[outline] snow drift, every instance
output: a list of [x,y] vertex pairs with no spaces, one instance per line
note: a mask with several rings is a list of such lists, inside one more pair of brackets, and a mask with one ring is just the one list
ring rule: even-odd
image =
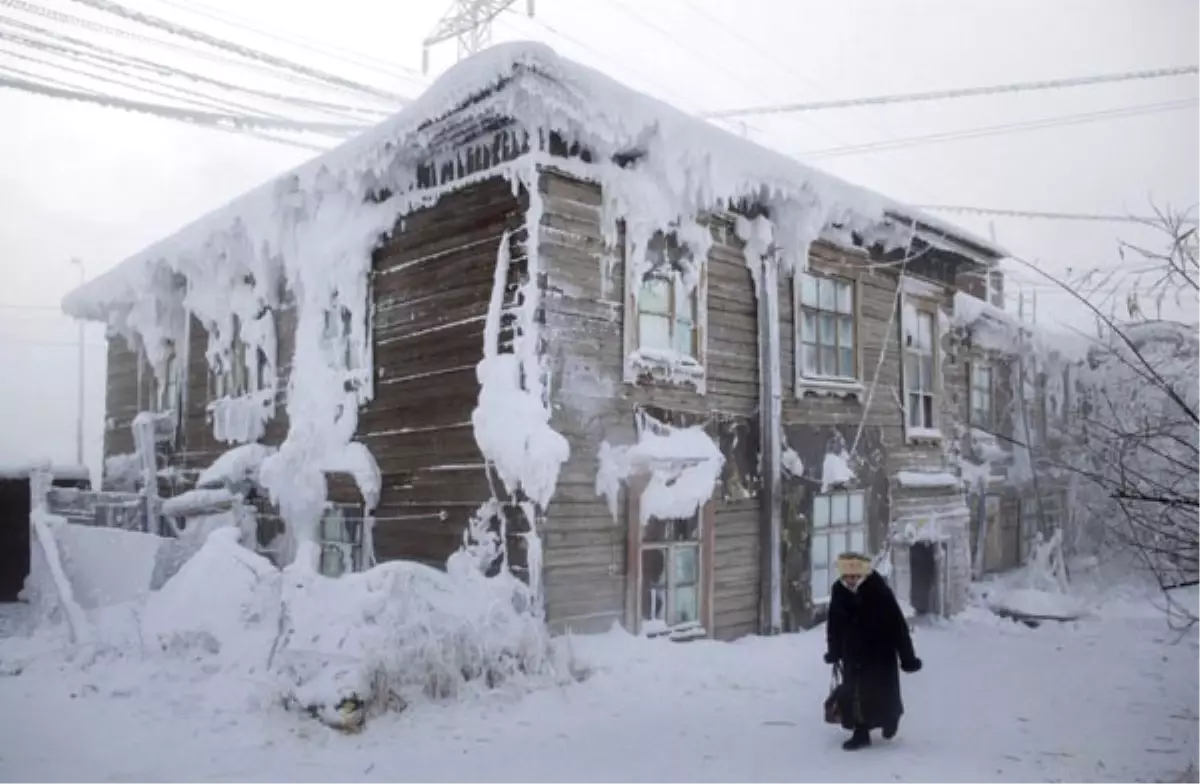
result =
[[418,700],[442,700],[477,691],[553,678],[555,670],[549,637],[533,608],[530,590],[506,572],[491,579],[470,568],[443,572],[414,562],[392,561],[362,572],[330,580],[297,563],[282,571],[238,543],[240,531],[227,527],[214,530],[197,553],[163,587],[143,600],[141,631],[146,646],[160,654],[213,662],[224,676],[264,681],[282,703],[308,710],[330,725],[343,726],[353,719],[337,709],[350,701],[367,712],[401,707]]
[[532,597],[526,585],[505,572],[489,579],[472,568],[449,574],[414,562],[391,561],[364,572],[333,580],[302,569],[290,568],[284,571],[285,630],[272,667],[282,678],[286,701],[318,713],[330,724],[342,721],[333,711],[348,701],[365,703],[370,710],[401,706],[418,699],[447,699],[478,690],[495,688],[526,677],[548,676],[552,671],[549,638],[533,609]]

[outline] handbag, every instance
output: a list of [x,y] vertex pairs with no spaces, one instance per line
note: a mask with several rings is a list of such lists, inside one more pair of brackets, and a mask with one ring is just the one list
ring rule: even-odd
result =
[[842,721],[842,700],[843,684],[841,680],[841,670],[839,664],[835,663],[832,668],[830,691],[824,703],[824,718],[826,723],[840,725]]

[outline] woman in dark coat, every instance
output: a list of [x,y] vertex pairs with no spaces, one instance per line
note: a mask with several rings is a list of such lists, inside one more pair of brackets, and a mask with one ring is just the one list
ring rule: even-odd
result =
[[842,745],[848,751],[870,745],[870,730],[880,728],[884,738],[892,738],[896,733],[903,708],[899,678],[899,669],[911,674],[921,669],[922,664],[915,654],[907,622],[894,595],[884,579],[872,569],[868,558],[856,553],[846,553],[838,558],[839,581],[833,585],[827,621],[827,650],[824,660],[830,664],[840,664],[843,681],[840,706],[843,726],[853,731],[852,737]]

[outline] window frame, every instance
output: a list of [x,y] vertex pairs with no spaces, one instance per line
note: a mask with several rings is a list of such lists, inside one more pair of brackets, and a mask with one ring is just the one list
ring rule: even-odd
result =
[[[851,275],[817,269],[810,266],[809,270],[792,277],[793,356],[795,397],[800,398],[809,390],[843,391],[849,393],[860,393],[863,388],[862,343],[861,336],[861,282]],[[805,311],[813,312],[815,325],[819,323],[822,314],[834,315],[835,351],[840,353],[840,317],[849,317],[852,333],[851,363],[852,371],[850,375],[827,375],[820,373],[809,374],[805,369],[804,354],[805,346],[813,346],[819,353],[821,346],[819,325],[815,341],[806,341]],[[833,311],[821,307],[819,288],[822,282],[832,282],[835,287]],[[844,284],[849,288],[851,302],[847,313],[837,308],[838,286]],[[818,288],[816,307],[805,305],[805,283],[809,280],[815,281]],[[840,364],[841,358],[838,353],[836,363]]]
[[[968,371],[968,424],[978,427],[990,432],[996,430],[996,407],[995,403],[996,381],[996,366],[989,362],[981,360],[969,362]],[[987,408],[982,418],[978,415],[980,411],[977,406],[979,391],[984,388],[976,383],[976,374],[981,371],[987,371]]]
[[[640,517],[640,497],[649,478],[647,474],[638,474],[628,479],[626,509],[628,522],[626,544],[625,627],[634,634],[675,639],[690,639],[712,636],[714,631],[714,603],[713,599],[715,554],[715,502],[710,498],[696,513],[696,538],[677,542],[644,542],[644,529],[655,521],[654,517],[644,526]],[[670,588],[674,581],[671,555],[679,546],[696,547],[698,587],[697,620],[646,632],[647,620],[643,617],[642,598],[645,578],[642,557],[646,550],[666,549],[668,556],[664,566],[668,580],[667,613],[671,606]]]
[[[869,499],[866,488],[831,488],[828,492],[812,494],[809,506],[808,569],[809,588],[812,606],[826,605],[830,600],[833,585],[835,581],[837,557],[842,553],[853,549],[850,537],[851,532],[862,530],[862,551],[865,555],[870,546],[870,518],[868,506]],[[827,542],[825,569],[817,570],[814,555],[814,542],[818,536],[823,536]],[[847,521],[843,523],[833,523],[833,501],[835,497],[846,498]],[[827,502],[829,511],[826,523],[818,528],[817,505],[822,502]],[[855,523],[850,510],[854,507],[850,500],[852,496],[861,497],[861,519]],[[815,578],[818,571],[825,571],[824,587],[818,591]],[[839,535],[846,546],[840,549],[833,547],[833,543]]]
[[[654,263],[639,266],[634,263],[632,241],[622,225],[623,268],[625,284],[623,315],[624,370],[623,379],[626,384],[656,383],[691,384],[701,395],[706,393],[707,367],[708,286],[708,259],[696,260],[696,282],[689,295],[693,307],[692,328],[693,353],[688,357],[674,350],[674,331],[679,320],[676,300],[683,284],[679,261],[687,257],[690,252],[675,232],[656,232],[647,242],[646,257],[654,259]],[[672,337],[672,348],[646,347],[641,345],[642,289],[646,280],[655,277],[673,281],[667,315]]]
[[[899,339],[900,347],[900,375],[903,398],[902,403],[906,440],[941,440],[939,404],[943,393],[942,366],[942,350],[939,331],[940,305],[934,300],[904,295],[900,299]],[[930,347],[928,356],[921,352],[919,345],[915,347],[909,344],[905,314],[910,309],[915,313],[918,321],[914,326],[919,344],[920,319],[927,316],[930,321]],[[911,388],[907,362],[911,354],[917,357],[917,380],[920,384],[920,362],[922,357],[929,356],[931,369],[930,387],[927,391],[923,386]],[[930,398],[929,420],[918,425],[912,424],[911,394]]]
[[[250,348],[241,337],[241,319],[237,313],[231,315],[232,332],[228,352],[221,357],[222,367],[220,372],[210,370],[210,402],[227,398],[236,399],[260,392],[270,388],[269,377],[269,364],[263,351],[255,346],[255,364],[252,370],[246,367],[246,356]],[[273,311],[270,318],[274,318]]]

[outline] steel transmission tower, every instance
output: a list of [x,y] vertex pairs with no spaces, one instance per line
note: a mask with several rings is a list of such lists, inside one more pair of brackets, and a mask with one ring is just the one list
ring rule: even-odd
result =
[[[516,4],[517,0],[455,0],[423,42],[422,64],[424,73],[428,73],[430,48],[438,43],[452,39],[457,40],[457,59],[468,57],[487,47],[491,40],[491,23],[502,12]],[[527,13],[531,18],[534,14],[534,0],[527,0]]]

